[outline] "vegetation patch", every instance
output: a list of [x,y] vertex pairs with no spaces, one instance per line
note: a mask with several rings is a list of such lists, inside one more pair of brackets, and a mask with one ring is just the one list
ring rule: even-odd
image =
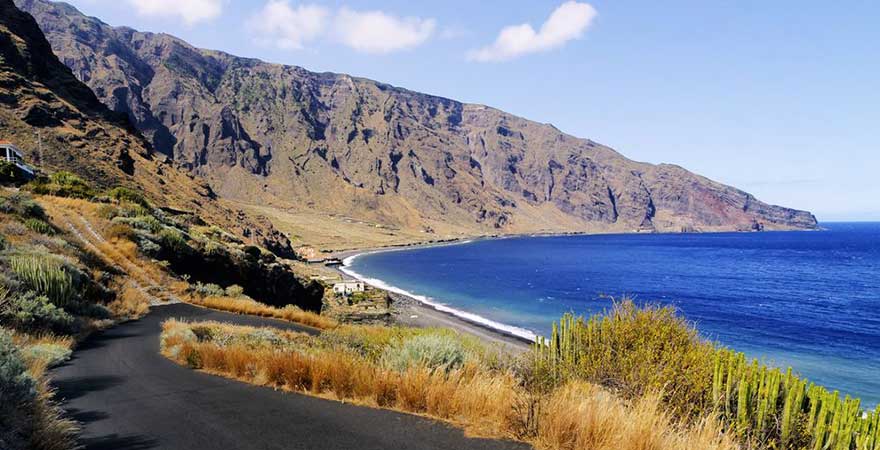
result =
[[646,392],[660,392],[663,405],[673,415],[691,423],[706,417],[719,417],[731,435],[735,435],[745,448],[790,449],[873,450],[880,448],[880,411],[863,411],[858,400],[829,391],[795,375],[790,368],[786,372],[747,359],[744,355],[703,340],[694,328],[672,309],[652,306],[640,308],[628,300],[618,304],[609,312],[586,319],[566,315],[554,329],[550,340],[540,340],[534,347],[534,381],[546,390],[574,381],[584,381],[601,385],[627,399],[638,399]]
[[[659,395],[647,395],[630,404],[594,384],[571,382],[545,392],[537,390],[527,381],[530,364],[486,347],[469,337],[461,337],[447,330],[377,327],[344,326],[314,337],[271,329],[224,325],[207,322],[189,323],[171,320],[163,324],[162,350],[165,355],[182,365],[267,386],[376,407],[387,408],[433,417],[464,427],[469,433],[488,437],[514,439],[530,442],[540,449],[585,449],[610,450],[645,449],[708,450],[737,448],[728,435],[721,432],[717,422],[706,420],[693,427],[684,427],[663,412]],[[406,363],[388,364],[391,359]],[[431,344],[440,344],[440,350],[434,349]]]
[[39,177],[31,182],[27,187],[33,192],[38,194],[80,199],[89,199],[97,195],[91,185],[78,176],[66,171],[60,171],[50,175],[49,177]]
[[295,306],[291,305],[280,308],[269,306],[245,297],[227,297],[223,289],[217,286],[218,296],[211,295],[206,297],[198,296],[191,297],[189,301],[196,305],[218,310],[242,314],[274,318],[302,324],[319,329],[330,329],[339,325],[335,320],[312,312],[302,310]]

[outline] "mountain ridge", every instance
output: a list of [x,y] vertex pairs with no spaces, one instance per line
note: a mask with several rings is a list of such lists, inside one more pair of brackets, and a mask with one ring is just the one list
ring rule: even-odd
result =
[[110,111],[95,95],[90,88],[75,78],[69,69],[58,60],[33,17],[17,8],[11,0],[0,0],[0,138],[16,143],[33,160],[39,159],[40,167],[51,171],[64,170],[74,172],[103,189],[121,185],[141,190],[159,206],[203,217],[279,254],[292,254],[289,240],[265,220],[227,206],[217,199],[210,186],[177,169],[171,163],[157,159],[152,147],[138,132],[124,115]]
[[672,165],[653,165],[630,160],[611,148],[563,133],[553,126],[530,121],[484,105],[463,103],[358,77],[242,58],[220,51],[198,49],[171,35],[140,32],[129,27],[112,27],[95,18],[86,17],[71,6],[39,0],[15,0],[20,7],[34,15],[61,60],[112,110],[126,114],[158,152],[207,182],[223,198],[294,210],[314,210],[427,233],[456,234],[559,232],[714,231],[817,228],[815,217],[807,212],[765,204],[749,194]]

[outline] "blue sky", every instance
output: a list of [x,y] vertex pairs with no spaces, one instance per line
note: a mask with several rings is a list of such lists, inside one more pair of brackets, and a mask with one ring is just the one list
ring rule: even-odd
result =
[[675,163],[716,180],[737,186],[768,202],[810,210],[822,220],[880,220],[880,26],[880,2],[856,0],[846,2],[767,0],[709,1],[600,0],[581,2],[555,0],[414,2],[398,0],[371,1],[195,0],[72,0],[72,5],[111,24],[173,34],[199,46],[320,71],[344,72],[462,101],[487,104],[536,121],[551,123],[566,132],[601,142],[638,161]]

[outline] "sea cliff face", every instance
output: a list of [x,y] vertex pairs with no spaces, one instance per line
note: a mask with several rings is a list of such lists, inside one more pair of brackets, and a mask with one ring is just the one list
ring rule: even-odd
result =
[[430,233],[700,231],[816,228],[816,220],[810,213],[762,203],[749,194],[671,165],[654,165],[631,161],[609,147],[562,133],[552,126],[523,119],[492,108],[426,95],[348,75],[311,72],[301,68],[268,63],[194,47],[175,37],[110,26],[67,5],[40,0],[15,0],[18,5],[36,18],[59,58],[112,110],[126,114],[155,150],[193,174],[204,178],[221,197],[285,208],[322,211]]

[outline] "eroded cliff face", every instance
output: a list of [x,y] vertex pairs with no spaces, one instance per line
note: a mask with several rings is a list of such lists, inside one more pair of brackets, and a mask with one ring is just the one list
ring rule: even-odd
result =
[[15,0],[36,18],[60,58],[110,109],[126,114],[156,151],[207,181],[221,197],[280,207],[310,209],[351,216],[395,226],[466,233],[497,232],[744,230],[816,228],[816,219],[807,212],[764,204],[745,192],[712,181],[675,166],[637,163],[598,143],[565,135],[550,125],[533,122],[491,108],[420,94],[369,80],[284,66],[195,48],[171,36],[111,27],[66,5],[39,0]]
[[19,10],[11,0],[0,0],[0,139],[13,141],[27,153],[30,160],[37,162],[45,169],[68,170],[76,173],[102,188],[123,185],[142,190],[158,205],[194,213],[251,241],[282,254],[291,254],[290,241],[266,221],[226,207],[208,185],[154,152],[150,145],[122,114],[110,111],[95,95],[90,88],[78,80],[55,55],[33,17]]

